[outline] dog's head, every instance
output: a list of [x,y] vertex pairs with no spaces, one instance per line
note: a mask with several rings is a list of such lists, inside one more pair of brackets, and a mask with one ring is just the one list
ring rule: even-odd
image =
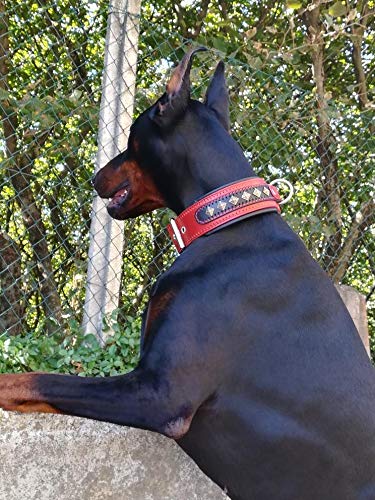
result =
[[[229,103],[224,73],[224,64],[219,62],[209,86],[203,103],[190,98],[190,72],[193,55],[204,48],[198,48],[187,52],[173,73],[167,85],[165,93],[149,108],[140,115],[131,127],[127,149],[112,160],[98,172],[94,180],[94,185],[100,197],[110,199],[107,209],[112,217],[120,220],[137,216],[166,206],[178,213],[200,196],[217,187],[248,175],[248,165],[240,149],[229,134]],[[240,166],[245,163],[247,167],[245,174]]]

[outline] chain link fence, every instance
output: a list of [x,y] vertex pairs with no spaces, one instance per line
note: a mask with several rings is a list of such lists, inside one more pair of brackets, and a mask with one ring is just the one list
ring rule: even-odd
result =
[[[88,306],[87,281],[93,192],[91,181],[97,161],[97,143],[102,79],[108,12],[105,2],[30,0],[6,3],[0,0],[0,154],[1,160],[0,183],[0,336],[31,335],[63,335],[80,329]],[[349,103],[331,96],[324,101],[311,86],[288,82],[284,79],[285,61],[271,73],[259,68],[256,60],[245,60],[234,53],[224,54],[224,48],[215,42],[209,51],[196,57],[192,71],[193,95],[201,98],[217,60],[225,58],[231,99],[232,134],[244,150],[255,171],[269,181],[277,177],[285,177],[294,185],[296,192],[291,202],[284,207],[284,217],[301,236],[312,254],[335,281],[353,286],[366,295],[370,322],[374,308],[373,296],[374,246],[371,230],[374,212],[373,191],[374,133],[370,109],[361,112]],[[113,278],[121,282],[119,303],[104,320],[115,329],[141,314],[150,286],[175,257],[164,228],[170,215],[168,210],[162,210],[126,223],[121,230],[123,237],[116,251],[122,255],[122,265],[113,267]],[[156,25],[133,13],[133,24],[139,33],[137,55],[135,94],[128,104],[128,114],[136,116],[162,94],[170,67],[182,57],[189,41],[175,33],[162,41]],[[122,64],[130,64],[127,51],[134,53],[134,46],[126,46]],[[134,92],[123,74],[126,92]],[[113,123],[103,123],[109,135]],[[107,227],[97,227],[97,231],[107,231]],[[107,78],[107,85],[117,84]]]

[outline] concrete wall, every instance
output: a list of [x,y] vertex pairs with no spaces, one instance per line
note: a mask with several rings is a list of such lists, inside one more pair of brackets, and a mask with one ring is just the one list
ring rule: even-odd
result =
[[[212,483],[173,441],[153,433],[78,418],[55,415],[22,415],[0,411],[0,500],[223,500],[227,498],[216,485]],[[349,287],[338,288],[360,332],[363,341],[368,349],[368,336],[364,296]]]

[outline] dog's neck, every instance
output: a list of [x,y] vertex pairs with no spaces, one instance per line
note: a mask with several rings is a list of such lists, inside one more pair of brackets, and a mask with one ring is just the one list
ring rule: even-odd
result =
[[[176,164],[174,169],[175,177],[171,183],[162,187],[168,191],[166,198],[169,202],[168,206],[178,214],[208,193],[225,185],[250,177],[257,177],[250,165],[241,148],[231,136],[225,130],[218,130],[220,147],[216,146],[218,140],[213,141],[216,145],[211,147],[208,141],[204,141],[199,135],[190,139],[186,146],[187,154],[182,160],[184,164],[183,168]],[[172,184],[175,191],[170,191]]]

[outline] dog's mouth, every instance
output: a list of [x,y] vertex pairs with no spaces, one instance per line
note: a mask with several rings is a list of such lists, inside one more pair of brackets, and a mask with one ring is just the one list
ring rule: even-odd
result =
[[118,190],[111,198],[107,206],[107,208],[116,207],[123,207],[128,200],[130,193],[129,185]]
[[107,209],[111,216],[111,212],[116,211],[119,209],[124,207],[128,201],[130,196],[130,188],[128,184],[125,185],[127,186],[122,186],[119,190],[114,193],[109,202],[107,206]]

